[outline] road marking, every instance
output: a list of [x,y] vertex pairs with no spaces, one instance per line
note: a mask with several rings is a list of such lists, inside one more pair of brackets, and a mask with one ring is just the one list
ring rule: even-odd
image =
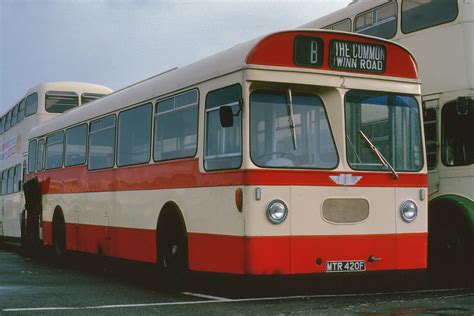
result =
[[[113,309],[120,308],[149,307],[169,306],[186,305],[212,304],[225,303],[251,302],[256,301],[265,301],[284,300],[299,299],[322,298],[334,298],[374,296],[383,296],[405,294],[422,294],[444,292],[454,292],[456,291],[471,290],[466,288],[467,289],[444,289],[401,292],[371,293],[355,294],[333,295],[304,295],[294,296],[272,297],[254,298],[232,299],[211,300],[199,301],[168,302],[158,303],[129,304],[115,305],[86,306],[66,307],[47,307],[25,308],[9,308],[1,310],[4,312],[16,312],[39,311],[77,310]],[[449,296],[447,297],[456,297],[465,296],[465,294]]]
[[198,293],[190,292],[183,292],[180,294],[191,296],[202,298],[205,298],[213,300],[222,301],[229,301],[233,299],[227,299],[229,298],[215,296]]

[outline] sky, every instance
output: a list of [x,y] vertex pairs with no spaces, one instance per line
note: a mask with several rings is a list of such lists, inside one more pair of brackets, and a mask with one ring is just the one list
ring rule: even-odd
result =
[[4,113],[18,101],[29,88],[42,82],[55,81],[79,81],[101,84],[116,90],[174,67],[180,67],[264,34],[285,29],[294,28],[348,5],[350,0],[118,0],[0,0],[0,114]]

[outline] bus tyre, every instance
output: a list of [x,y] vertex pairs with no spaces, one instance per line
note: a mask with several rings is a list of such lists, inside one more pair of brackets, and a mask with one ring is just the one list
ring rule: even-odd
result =
[[164,288],[173,291],[178,291],[185,288],[189,272],[188,259],[188,251],[186,230],[183,228],[184,224],[175,222],[175,224],[159,227],[157,241],[159,261],[158,259],[159,269],[159,281]]
[[26,252],[28,251],[27,247],[26,226],[26,212],[24,209],[21,214],[20,227],[20,240],[22,249]]
[[435,283],[458,285],[459,283],[472,282],[472,278],[466,276],[474,276],[473,247],[469,229],[465,221],[460,213],[454,210],[450,210],[446,212],[432,212],[429,224],[429,269],[432,281]]
[[61,212],[56,212],[53,217],[53,229],[52,233],[53,245],[53,253],[55,257],[59,259],[63,259],[65,255],[66,249],[66,230],[64,217]]

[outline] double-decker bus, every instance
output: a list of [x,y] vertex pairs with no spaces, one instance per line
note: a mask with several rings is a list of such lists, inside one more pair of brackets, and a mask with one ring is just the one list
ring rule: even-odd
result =
[[[270,34],[242,44],[187,66],[150,78],[41,124],[33,129],[29,137],[28,179],[38,182],[37,194],[27,195],[27,200],[41,200],[42,241],[60,255],[70,250],[158,264],[167,274],[187,270],[251,275],[296,274],[416,269],[427,268],[427,172],[423,147],[420,87],[416,63],[412,55],[398,44],[372,37],[328,31],[291,30]],[[381,122],[375,129],[371,123],[374,119]],[[44,144],[44,152],[37,149],[39,144]]]
[[51,82],[40,84],[29,89],[21,99],[10,109],[4,115],[0,116],[0,197],[0,239],[19,239],[22,235],[22,221],[24,224],[24,200],[22,184],[26,175],[26,156],[28,148],[28,133],[35,126],[72,108],[96,99],[112,92],[112,90],[103,86],[93,84],[77,82]]
[[302,26],[302,28],[322,28],[373,35],[398,42],[406,47],[416,56],[419,66],[419,73],[422,84],[427,161],[429,172],[429,198],[430,264],[434,271],[463,271],[470,268],[474,271],[474,96],[474,5],[473,1],[457,0],[375,0],[373,1],[355,1],[347,7]]

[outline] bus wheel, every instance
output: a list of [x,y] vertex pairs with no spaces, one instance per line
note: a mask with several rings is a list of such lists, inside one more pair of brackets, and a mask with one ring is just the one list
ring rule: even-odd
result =
[[157,248],[159,271],[159,277],[163,287],[174,291],[182,289],[185,285],[187,280],[189,270],[188,261],[188,251],[187,236],[185,226],[180,214],[177,212],[167,212],[167,214],[163,214],[160,218],[158,225],[157,238]]
[[27,243],[26,234],[26,212],[24,209],[21,214],[20,229],[20,239],[21,245],[24,250],[26,250]]
[[56,258],[63,258],[65,254],[66,250],[66,230],[64,217],[62,213],[59,211],[54,214],[53,219],[53,229],[52,233],[53,245],[53,252]]
[[432,279],[435,283],[458,285],[458,283],[467,282],[470,278],[465,275],[474,274],[472,248],[469,239],[469,230],[465,222],[458,212],[452,211],[448,212],[434,212],[430,214],[431,216],[429,228],[429,268]]

